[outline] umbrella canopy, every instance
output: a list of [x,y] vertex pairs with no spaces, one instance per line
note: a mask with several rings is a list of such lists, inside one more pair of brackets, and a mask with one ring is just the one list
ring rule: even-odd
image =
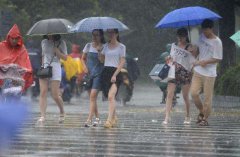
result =
[[90,18],[86,18],[78,22],[71,28],[71,32],[91,32],[95,29],[104,29],[102,30],[111,29],[118,29],[119,31],[128,30],[129,28],[124,24],[118,20],[114,18],[110,17],[88,17]]
[[208,9],[203,7],[196,6],[194,7],[189,7],[177,9],[169,13],[162,18],[155,27],[156,28],[174,28],[188,26],[192,26],[201,24],[204,19],[207,19],[216,20],[221,18],[221,16]]
[[230,39],[232,39],[240,48],[240,31],[237,32],[230,37]]
[[73,25],[73,23],[65,19],[62,19],[54,18],[52,19],[47,19],[39,21],[32,26],[28,32],[27,35],[39,35],[56,34],[65,34],[69,33],[70,29]]

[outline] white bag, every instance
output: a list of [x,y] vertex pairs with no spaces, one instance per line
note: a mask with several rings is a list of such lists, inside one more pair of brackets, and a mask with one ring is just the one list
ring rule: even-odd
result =
[[175,65],[172,63],[169,64],[170,67],[167,79],[169,80],[167,81],[174,79],[175,79]]
[[165,82],[166,83],[171,80],[174,79],[175,79],[175,64],[174,66],[173,62],[171,62],[167,64],[170,66],[170,67],[167,78],[166,78],[162,80],[159,81],[161,82]]

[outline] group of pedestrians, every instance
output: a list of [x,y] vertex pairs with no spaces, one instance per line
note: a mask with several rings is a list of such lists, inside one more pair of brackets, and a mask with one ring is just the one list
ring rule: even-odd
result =
[[[163,123],[166,126],[170,120],[170,112],[173,98],[176,86],[181,86],[186,110],[184,124],[190,124],[190,106],[189,93],[191,93],[194,103],[199,110],[197,119],[197,123],[202,126],[208,125],[208,118],[211,112],[211,108],[215,79],[217,75],[217,64],[222,58],[222,44],[220,39],[214,34],[213,30],[214,24],[212,20],[207,19],[202,22],[202,32],[199,41],[196,45],[191,44],[188,38],[188,32],[186,28],[181,28],[177,30],[177,42],[172,44],[172,49],[176,48],[184,51],[181,52],[177,51],[171,51],[170,56],[166,58],[167,62],[172,62],[175,69],[175,78],[168,81],[166,108],[166,114]],[[116,96],[120,85],[123,81],[121,70],[124,67],[126,54],[126,46],[120,42],[118,29],[109,29],[106,31],[109,41],[105,41],[103,30],[99,29],[92,30],[92,41],[85,45],[81,59],[84,68],[83,69],[90,79],[88,87],[90,104],[89,114],[85,122],[85,127],[96,126],[100,124],[99,114],[97,104],[97,97],[100,90],[108,100],[109,107],[107,119],[104,124],[104,127],[109,128],[116,126],[118,119],[116,109]],[[40,96],[39,100],[41,117],[38,119],[38,123],[44,123],[46,119],[47,99],[47,93],[50,85],[51,95],[58,107],[60,112],[59,117],[59,123],[63,123],[65,119],[64,103],[60,93],[60,84],[62,75],[60,59],[67,60],[67,49],[66,42],[61,39],[61,35],[58,34],[54,35],[46,35],[41,43],[42,53],[42,67],[52,66],[52,78],[39,78],[40,90]],[[32,70],[29,58],[27,54],[19,31],[16,25],[10,31],[5,42],[0,42],[0,64],[6,64],[15,63],[27,69],[26,73],[23,77],[25,81],[24,89],[27,89],[32,83]],[[204,96],[203,103],[200,98],[202,92]],[[2,80],[0,81],[1,86]]]
[[[175,46],[188,52],[184,54],[182,53],[179,54],[179,51],[171,51],[170,56],[166,58],[167,62],[172,61],[175,68],[175,79],[169,80],[168,82],[166,106],[166,113],[165,118],[162,124],[167,125],[170,120],[170,114],[174,93],[177,85],[181,86],[182,90],[182,93],[185,105],[185,117],[184,124],[190,124],[191,121],[190,116],[190,107],[189,94],[190,92],[194,103],[198,109],[199,113],[197,117],[197,124],[201,126],[208,126],[208,118],[211,112],[212,99],[213,95],[215,79],[217,75],[217,63],[222,60],[222,43],[220,39],[215,35],[213,30],[214,24],[213,20],[206,19],[201,23],[202,33],[200,36],[199,40],[195,45],[191,44],[188,38],[188,32],[186,28],[181,28],[177,30],[177,43],[173,43],[172,48]],[[203,102],[200,98],[201,92],[205,96]]]
[[[90,78],[88,87],[90,102],[90,106],[89,115],[85,123],[85,127],[96,126],[100,124],[100,120],[97,105],[97,97],[100,90],[102,90],[105,97],[107,97],[109,102],[109,112],[108,117],[104,125],[107,129],[113,127],[117,124],[116,107],[115,96],[116,98],[117,91],[122,81],[121,74],[120,72],[123,67],[125,63],[126,47],[119,41],[119,33],[117,29],[111,29],[107,30],[109,41],[105,44],[104,34],[103,30],[99,29],[92,30],[92,41],[86,44],[83,50],[83,54],[81,58],[84,67],[84,71],[88,76]],[[48,84],[50,81],[51,90],[51,94],[54,100],[58,106],[60,111],[59,124],[63,122],[65,118],[65,115],[62,98],[60,94],[61,68],[60,59],[66,60],[67,50],[65,41],[61,39],[61,35],[48,35],[46,39],[41,42],[43,63],[42,65],[45,67],[51,65],[52,67],[52,77],[48,79],[49,78],[40,78],[40,98],[39,102],[41,115],[37,122],[43,124],[46,119],[47,98]],[[93,121],[94,115],[95,117]]]

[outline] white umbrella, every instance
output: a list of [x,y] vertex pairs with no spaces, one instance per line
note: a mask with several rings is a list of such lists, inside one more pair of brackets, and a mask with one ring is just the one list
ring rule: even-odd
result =
[[114,18],[110,17],[88,17],[90,18],[86,18],[78,22],[71,28],[71,32],[91,32],[95,29],[101,29],[105,30],[110,29],[118,29],[120,31],[128,30],[129,28],[124,24],[120,21]]

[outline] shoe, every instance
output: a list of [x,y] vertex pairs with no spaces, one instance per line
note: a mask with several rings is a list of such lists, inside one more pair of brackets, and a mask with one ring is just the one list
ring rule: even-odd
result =
[[163,125],[167,125],[169,122],[166,120],[165,119],[162,123]]
[[37,121],[38,126],[39,125],[42,125],[45,121],[45,117],[43,116],[41,116]]
[[112,128],[113,126],[112,122],[109,120],[107,120],[104,125],[105,128]]
[[195,123],[199,124],[203,119],[204,115],[201,113],[200,112],[197,118],[197,122]]
[[92,121],[91,120],[87,120],[84,125],[84,127],[88,127],[92,126]]
[[101,123],[100,119],[99,118],[95,118],[95,121],[93,122],[93,126],[96,127],[100,125]]
[[190,124],[191,122],[191,118],[189,117],[185,117],[185,119],[183,123],[184,124]]
[[117,116],[114,116],[113,121],[112,119],[112,124],[113,126],[117,126],[118,120]]
[[208,120],[203,120],[197,125],[202,126],[208,126],[209,125],[207,121]]
[[60,114],[59,119],[59,123],[61,123],[59,124],[64,123],[65,117],[65,115],[64,114]]

